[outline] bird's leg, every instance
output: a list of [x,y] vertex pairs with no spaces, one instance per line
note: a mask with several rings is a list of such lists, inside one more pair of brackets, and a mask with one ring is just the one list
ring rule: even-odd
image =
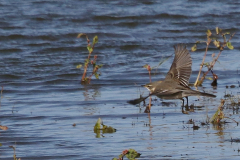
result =
[[182,107],[182,113],[185,114],[184,107],[184,99],[182,97],[181,101],[182,99],[182,104],[181,109]]
[[184,99],[182,97],[181,101],[182,99],[182,107],[184,107]]
[[187,102],[187,107],[188,105],[188,95],[186,98]]

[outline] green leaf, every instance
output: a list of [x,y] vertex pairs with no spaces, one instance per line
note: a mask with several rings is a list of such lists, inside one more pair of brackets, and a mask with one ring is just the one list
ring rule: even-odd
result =
[[147,64],[142,67],[145,68],[149,71],[153,70],[152,69],[150,66],[150,65]]
[[87,77],[85,77],[84,80],[84,82],[89,82],[89,78]]
[[102,130],[102,133],[112,133],[116,132],[116,129],[112,128],[114,127],[104,125],[100,117],[94,127],[94,132],[99,131],[97,130]]
[[116,132],[116,129],[110,126],[103,125],[103,130],[102,128],[103,132],[102,131],[103,135],[105,133],[112,133]]
[[214,79],[210,77],[207,77],[205,78],[212,81]]
[[87,65],[89,63],[89,59],[86,59],[85,61],[85,65]]
[[88,45],[87,48],[90,54],[91,52],[92,54],[93,49],[91,45]]
[[220,28],[216,27],[216,34],[219,34],[219,29]]
[[148,64],[147,64],[142,67],[147,69],[148,68]]
[[201,41],[196,41],[196,44],[201,43]]
[[227,42],[227,47],[232,50],[233,49],[235,48],[231,45],[231,42]]
[[127,158],[131,160],[135,160],[135,158],[139,158],[141,154],[137,152],[137,151],[133,149],[129,149],[127,154],[126,155]]
[[216,47],[218,48],[222,45],[220,45],[220,41],[214,40],[213,42]]
[[222,32],[222,31],[223,30],[218,27],[216,27],[216,34],[218,34]]
[[99,74],[95,73],[94,76],[95,74],[96,79],[99,79]]
[[222,108],[223,104],[224,106],[225,100],[224,101],[222,98],[221,103],[214,115],[211,117],[210,122],[212,123],[214,123],[217,124],[215,123],[219,124],[221,120],[225,118],[225,116]]
[[197,86],[201,86],[203,82],[204,81],[198,80],[197,82]]
[[208,66],[211,64],[208,62],[207,62],[202,65]]
[[79,38],[83,35],[85,35],[83,33],[79,33],[77,37],[78,38]]
[[93,39],[93,44],[99,43],[98,42],[98,36],[95,36]]
[[99,118],[96,123],[94,127],[94,130],[100,130],[101,128],[102,122],[101,118]]
[[191,49],[192,53],[193,52],[197,50],[197,45],[195,43],[194,45]]
[[83,66],[80,64],[75,67],[78,69],[79,69]]
[[225,32],[224,35],[229,34],[231,33],[229,32]]
[[[119,157],[120,158],[122,159],[125,155],[120,154]],[[119,160],[118,158],[117,160]]]
[[2,143],[0,143],[0,146],[2,146]]
[[206,33],[209,38],[212,34],[210,30],[208,29]]
[[97,68],[101,68],[103,65],[104,64],[101,64],[97,66],[99,67]]

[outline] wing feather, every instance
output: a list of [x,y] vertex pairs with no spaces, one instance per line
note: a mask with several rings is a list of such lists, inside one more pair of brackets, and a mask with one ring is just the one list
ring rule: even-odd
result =
[[165,80],[169,80],[172,79],[176,81],[182,85],[186,87],[188,87],[188,85],[191,73],[192,73],[192,67],[191,69],[192,63],[192,61],[191,56],[189,52],[184,44],[179,44],[176,46],[174,46],[175,50],[175,56],[173,62],[169,71],[166,76]]

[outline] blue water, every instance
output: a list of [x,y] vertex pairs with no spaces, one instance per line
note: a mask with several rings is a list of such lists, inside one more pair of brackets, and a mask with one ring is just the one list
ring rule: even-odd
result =
[[[0,125],[9,127],[6,131],[0,129],[0,159],[13,159],[13,149],[8,146],[16,146],[16,156],[23,160],[42,159],[46,160],[55,159],[111,159],[118,156],[125,149],[133,148],[142,154],[139,159],[239,159],[239,144],[235,142],[231,143],[231,138],[236,138],[240,136],[238,132],[239,128],[233,120],[227,119],[228,123],[219,127],[211,125],[201,126],[201,123],[214,114],[226,92],[235,95],[239,93],[239,64],[240,54],[239,33],[240,3],[236,1],[172,1],[113,1],[109,2],[93,0],[89,1],[62,1],[52,1],[36,0],[16,1],[2,0],[0,4],[0,84],[3,88],[0,111]],[[147,94],[148,92],[141,85],[149,82],[148,71],[141,66],[146,64],[157,66],[160,61],[174,53],[173,46],[179,43],[186,43],[189,49],[198,40],[206,40],[206,30],[210,29],[214,32],[217,26],[231,33],[237,32],[231,40],[235,50],[225,49],[214,67],[214,72],[219,76],[217,88],[212,88],[210,80],[205,80],[203,86],[197,89],[215,94],[218,98],[191,97],[188,102],[195,105],[194,109],[185,114],[182,113],[180,100],[164,101],[158,100],[153,102],[153,106],[150,114],[144,113],[144,106],[138,107],[128,104],[127,100],[138,98],[140,93]],[[100,80],[93,78],[90,85],[84,86],[80,82],[83,69],[77,69],[76,65],[84,62],[88,54],[86,47],[87,43],[85,38],[76,38],[79,33],[86,33],[91,41],[96,34],[100,40],[96,45],[93,53],[98,55],[97,63],[102,64]],[[203,57],[206,45],[202,43],[196,52],[191,52],[193,63],[193,73],[189,83],[194,83]],[[117,132],[110,134],[103,134],[98,139],[93,131],[93,127],[99,117],[103,120],[104,124],[116,128]],[[152,72],[152,80],[158,80],[164,78],[172,62],[173,56]],[[239,117],[238,110],[233,110],[228,100],[224,111],[227,116],[238,121]],[[206,61],[212,61],[211,53],[219,54],[217,50],[211,44]],[[186,123],[191,118],[201,127],[197,130],[193,130],[192,125]],[[236,88],[225,88],[233,84]]]

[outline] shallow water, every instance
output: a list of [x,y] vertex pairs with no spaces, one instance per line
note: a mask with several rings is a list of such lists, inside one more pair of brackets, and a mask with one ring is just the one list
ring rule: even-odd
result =
[[[225,93],[239,94],[239,64],[240,54],[239,33],[240,3],[236,1],[171,1],[129,1],[125,2],[113,1],[109,2],[97,1],[49,1],[39,0],[19,2],[6,0],[0,2],[0,39],[1,43],[0,52],[0,84],[4,89],[2,95],[0,111],[0,125],[9,127],[7,131],[0,130],[0,159],[12,159],[13,149],[8,146],[16,146],[16,155],[23,160],[31,159],[111,159],[118,156],[125,149],[133,148],[142,154],[139,159],[239,159],[239,143],[231,140],[239,137],[239,127],[231,119],[224,126],[200,125],[206,120],[207,116],[212,117],[220,103],[220,99],[224,97]],[[205,33],[207,29],[214,30],[216,26],[231,32],[237,32],[232,40],[234,50],[224,50],[214,68],[214,72],[218,75],[219,79],[217,88],[212,88],[210,80],[205,80],[204,85],[198,89],[217,95],[217,98],[191,97],[188,102],[195,105],[194,109],[186,114],[182,113],[180,100],[164,101],[158,100],[153,102],[153,106],[150,114],[144,113],[144,107],[138,107],[127,104],[127,100],[138,98],[139,94],[139,86],[149,82],[148,72],[142,66],[146,64],[157,66],[161,59],[172,55],[174,51],[173,46],[178,43],[186,43],[189,50],[195,41],[205,39]],[[98,55],[98,62],[105,65],[100,69],[101,75],[99,80],[93,79],[91,85],[85,86],[80,84],[82,70],[76,69],[76,65],[84,62],[87,56],[86,42],[84,38],[76,39],[78,33],[87,33],[90,39],[97,34],[100,42],[95,45],[94,53]],[[193,73],[189,82],[194,84],[205,49],[205,45],[201,45],[198,51],[191,53],[193,61]],[[104,124],[116,128],[117,132],[110,134],[103,134],[98,139],[93,131],[93,127],[99,117],[103,120]],[[153,80],[163,79],[172,63],[172,57],[158,68],[152,76]],[[239,121],[238,111],[231,108],[224,110],[227,116]],[[187,124],[188,119],[193,119],[200,128],[194,131],[191,124]],[[211,45],[209,53],[219,53]],[[226,89],[226,85],[235,85],[236,87]],[[148,93],[145,89],[141,87],[141,92]],[[208,56],[207,61],[211,61],[211,56]],[[71,126],[75,123],[75,127]]]

